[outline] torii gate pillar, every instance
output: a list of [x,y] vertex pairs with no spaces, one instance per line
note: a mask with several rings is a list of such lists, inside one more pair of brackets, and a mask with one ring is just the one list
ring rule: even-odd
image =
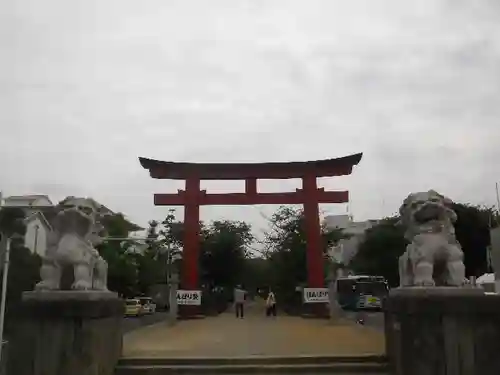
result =
[[199,220],[200,206],[197,198],[200,191],[200,179],[195,176],[190,176],[186,181],[186,198],[184,223],[183,244],[184,249],[183,254],[182,278],[181,283],[182,288],[188,290],[197,290],[199,287],[199,270],[200,232],[200,224]]
[[308,287],[319,288],[324,287],[323,250],[319,215],[319,201],[317,183],[317,179],[315,175],[311,174],[303,177],[303,189],[305,199],[303,205],[304,210],[305,230],[307,242],[307,260],[308,282]]

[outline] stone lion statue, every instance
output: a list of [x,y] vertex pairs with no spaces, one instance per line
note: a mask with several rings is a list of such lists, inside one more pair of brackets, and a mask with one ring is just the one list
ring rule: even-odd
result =
[[404,201],[400,208],[401,224],[406,228],[405,237],[410,243],[404,253],[399,260],[400,286],[461,286],[466,283],[462,249],[455,236],[454,224],[458,218],[451,207],[453,201],[433,190],[429,191],[410,194]]
[[61,290],[61,278],[64,267],[73,267],[74,281],[70,288],[77,290],[94,290],[107,291],[107,264],[94,247],[102,241],[100,235],[104,228],[99,222],[98,210],[93,201],[86,198],[68,197],[56,207],[58,212],[52,223],[53,231],[47,236],[47,250],[46,255],[42,260],[42,264],[40,272],[41,280],[36,286],[34,290]]

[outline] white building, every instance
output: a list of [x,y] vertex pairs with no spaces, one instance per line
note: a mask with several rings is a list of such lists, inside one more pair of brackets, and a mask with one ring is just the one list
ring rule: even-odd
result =
[[351,215],[332,215],[324,217],[324,225],[329,229],[342,229],[344,233],[350,235],[350,237],[346,239],[342,239],[337,246],[331,249],[330,256],[334,256],[339,261],[346,265],[350,262],[357,252],[359,246],[364,237],[365,232],[376,224],[377,220],[371,220],[359,222],[353,221]]
[[14,207],[23,209],[26,214],[26,224],[25,245],[31,252],[41,256],[45,255],[46,249],[46,239],[48,234],[52,229],[49,223],[53,210],[54,204],[47,195],[26,195],[24,196],[14,196],[6,197],[1,203],[3,207]]

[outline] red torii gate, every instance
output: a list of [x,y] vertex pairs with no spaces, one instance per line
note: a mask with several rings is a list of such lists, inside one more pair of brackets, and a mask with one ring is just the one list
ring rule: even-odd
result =
[[[185,190],[180,190],[175,194],[154,194],[154,205],[173,205],[185,207],[183,250],[182,288],[188,290],[198,290],[199,284],[198,258],[200,245],[199,209],[200,205],[244,205],[267,204],[303,204],[304,210],[307,241],[307,253],[308,287],[324,287],[323,255],[318,204],[323,203],[345,203],[349,201],[348,191],[328,191],[317,187],[317,178],[350,175],[354,166],[360,162],[363,153],[359,153],[339,158],[304,162],[248,163],[199,163],[167,162],[140,157],[139,160],[143,168],[149,170],[151,178],[164,179],[186,180]],[[276,193],[257,193],[257,179],[290,179],[302,178],[302,189],[298,189],[294,192]],[[232,193],[212,194],[200,189],[200,180],[245,180],[246,186],[244,193]]]

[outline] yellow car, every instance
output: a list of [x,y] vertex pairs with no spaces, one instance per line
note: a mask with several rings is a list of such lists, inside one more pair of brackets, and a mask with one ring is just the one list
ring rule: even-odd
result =
[[139,299],[129,299],[125,300],[125,316],[129,317],[130,316],[134,316],[136,317],[141,315],[142,313],[142,307],[141,303]]

